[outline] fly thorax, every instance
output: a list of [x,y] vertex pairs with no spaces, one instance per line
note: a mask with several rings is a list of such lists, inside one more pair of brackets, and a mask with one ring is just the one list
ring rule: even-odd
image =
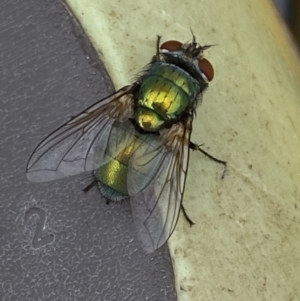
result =
[[139,101],[135,116],[136,121],[140,127],[146,130],[155,131],[163,127],[166,121],[177,120],[180,114],[193,105],[200,91],[200,85],[190,74],[175,65],[159,62],[152,64],[150,69],[143,78],[140,86],[139,95]]
[[135,115],[135,120],[137,123],[143,130],[148,131],[156,131],[161,128],[164,124],[165,120],[163,117],[153,110],[149,108],[141,106],[137,108]]

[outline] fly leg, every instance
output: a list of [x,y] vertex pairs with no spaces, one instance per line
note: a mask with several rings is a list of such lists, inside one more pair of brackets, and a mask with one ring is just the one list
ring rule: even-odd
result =
[[92,182],[86,187],[83,189],[84,193],[86,193],[90,190],[95,186],[96,186],[98,182],[96,178],[94,178]]
[[190,141],[189,146],[192,150],[197,150],[201,152],[206,156],[217,163],[222,164],[224,166],[224,170],[221,178],[223,179],[227,170],[227,162],[219,159],[215,157],[214,157],[199,147],[203,144],[199,145],[198,145]]
[[157,62],[161,60],[159,55],[160,53],[160,46],[161,36],[159,35],[157,35],[156,49],[156,53],[153,57],[152,59],[152,63]]
[[183,205],[181,203],[181,207],[180,207],[185,218],[191,227],[192,226],[195,224],[192,220],[191,220],[186,211]]
[[156,56],[159,56],[160,48],[160,41],[162,36],[158,35],[157,36],[156,51]]
[[[98,185],[98,180],[94,177],[93,181],[86,187],[83,189],[84,193],[86,193],[94,187]],[[113,201],[111,201],[107,199],[106,202],[107,206],[108,205]]]

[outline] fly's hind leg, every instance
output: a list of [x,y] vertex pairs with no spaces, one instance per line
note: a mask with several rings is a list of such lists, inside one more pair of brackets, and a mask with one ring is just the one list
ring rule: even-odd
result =
[[219,159],[211,155],[202,149],[201,148],[202,145],[198,145],[190,141],[189,145],[190,149],[195,150],[197,150],[201,152],[206,156],[217,163],[221,164],[225,167],[224,168],[221,179],[222,178],[223,179],[227,170],[227,162]]
[[192,226],[195,224],[192,220],[191,220],[186,211],[183,205],[181,203],[181,207],[180,207],[185,218],[191,227]]
[[94,178],[92,182],[86,187],[83,189],[84,193],[86,193],[90,190],[95,186],[96,186],[98,182],[96,178]]
[[[87,186],[83,189],[83,192],[86,193],[92,189],[93,187],[98,186],[98,179],[97,181],[96,177],[93,176],[93,181]],[[113,201],[111,201],[107,199],[106,200],[106,204],[108,205]]]

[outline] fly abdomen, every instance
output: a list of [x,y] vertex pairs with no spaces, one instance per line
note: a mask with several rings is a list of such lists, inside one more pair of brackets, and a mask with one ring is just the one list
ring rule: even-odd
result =
[[95,170],[94,174],[98,182],[99,187],[101,192],[103,196],[112,201],[119,201],[128,197],[127,182],[127,173],[128,169],[126,163],[121,162],[114,158],[112,158],[111,161]]
[[102,194],[108,199],[112,201],[119,201],[123,199],[128,197],[127,177],[128,171],[128,164],[131,157],[135,149],[139,144],[140,142],[136,136],[132,136],[130,141],[122,143],[122,138],[124,137],[119,137],[118,142],[121,144],[116,147],[120,150],[116,153],[114,157],[110,157],[107,163],[104,164],[95,170],[94,174],[99,183],[99,187]]

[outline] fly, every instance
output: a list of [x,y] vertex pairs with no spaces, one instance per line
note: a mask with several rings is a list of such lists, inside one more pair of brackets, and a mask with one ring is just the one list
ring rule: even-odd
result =
[[87,191],[97,184],[104,197],[111,201],[118,201],[129,198],[138,235],[146,251],[151,252],[159,248],[168,240],[175,228],[181,208],[188,221],[192,224],[183,207],[182,203],[188,167],[190,149],[200,151],[226,168],[226,162],[211,156],[190,140],[193,120],[197,105],[201,102],[203,93],[207,88],[214,75],[213,67],[208,60],[204,58],[204,52],[210,45],[202,46],[197,43],[194,34],[192,42],[184,44],[178,41],[172,40],[160,44],[160,35],[157,41],[157,52],[136,82],[122,88],[110,96],[96,103],[63,125],[52,133],[37,146],[30,158],[27,167],[27,177],[30,181],[43,182],[80,174],[89,171],[93,171],[94,181],[83,190]]

